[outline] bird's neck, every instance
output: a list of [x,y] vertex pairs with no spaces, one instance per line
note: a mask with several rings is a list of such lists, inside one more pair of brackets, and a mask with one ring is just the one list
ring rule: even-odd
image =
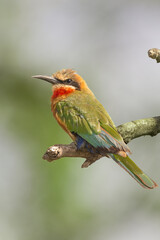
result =
[[71,86],[55,86],[52,88],[53,94],[51,98],[51,104],[53,108],[53,104],[54,105],[61,100],[64,99],[70,95],[71,93],[75,92],[75,88]]

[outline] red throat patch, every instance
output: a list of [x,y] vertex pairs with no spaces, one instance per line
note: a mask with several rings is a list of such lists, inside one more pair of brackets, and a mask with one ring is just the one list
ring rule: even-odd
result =
[[67,95],[75,91],[75,89],[71,87],[67,86],[69,87],[65,87],[61,86],[61,87],[55,89],[52,96],[52,99],[55,99],[64,95]]

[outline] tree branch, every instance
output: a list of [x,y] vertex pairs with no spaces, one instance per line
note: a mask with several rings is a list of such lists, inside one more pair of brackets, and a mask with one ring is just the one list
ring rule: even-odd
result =
[[[142,119],[126,123],[121,125],[117,127],[117,129],[123,138],[126,143],[128,143],[132,140],[139,137],[148,135],[153,136],[157,135],[160,131],[160,116],[156,117],[155,117],[144,119]],[[83,168],[88,166],[95,162],[95,161],[100,159],[100,158],[104,156],[97,153],[93,153],[89,152],[86,148],[77,149],[77,148],[76,144],[72,142],[71,144],[67,145],[63,145],[61,144],[52,146],[48,148],[46,152],[43,156],[43,159],[49,161],[49,162],[60,159],[60,158],[65,157],[77,157],[86,158],[86,160],[82,165]]]
[[148,50],[148,56],[153,59],[157,59],[156,60],[158,64],[160,61],[160,49],[155,48],[151,48],[153,49]]
[[160,133],[160,116],[156,116],[158,117],[147,118],[145,119],[141,119],[129,122],[119,126],[117,128],[119,132],[123,138],[125,142],[125,143],[129,143],[132,140],[139,137],[149,135],[153,137],[159,133]]

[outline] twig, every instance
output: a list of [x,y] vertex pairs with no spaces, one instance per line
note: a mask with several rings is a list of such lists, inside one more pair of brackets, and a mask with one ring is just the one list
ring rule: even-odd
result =
[[65,157],[77,157],[86,158],[86,161],[82,164],[82,168],[87,167],[97,160],[104,156],[100,155],[101,154],[94,154],[90,152],[85,148],[80,148],[82,149],[78,150],[76,145],[73,141],[72,143],[68,145],[64,145],[60,144],[49,147],[46,152],[43,156],[43,159],[49,161],[49,162],[60,159],[60,158]]
[[158,64],[160,61],[160,49],[155,48],[151,48],[153,49],[148,50],[148,56],[153,59],[157,59],[156,60]]
[[[155,117],[144,119],[142,119],[126,123],[117,127],[117,129],[123,138],[126,143],[127,143],[136,138],[147,135],[154,136],[160,133],[160,116],[156,117]],[[78,150],[76,144],[72,142],[71,144],[67,145],[63,145],[61,144],[52,146],[48,148],[46,152],[43,156],[43,159],[49,161],[49,162],[60,159],[60,158],[65,157],[77,157],[86,158],[86,160],[82,165],[83,168],[88,166],[95,162],[95,161],[100,159],[103,155],[92,153],[90,152],[85,148]]]

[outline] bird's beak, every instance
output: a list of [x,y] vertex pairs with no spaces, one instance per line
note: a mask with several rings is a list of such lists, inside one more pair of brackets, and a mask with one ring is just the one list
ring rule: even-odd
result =
[[40,79],[48,82],[52,84],[57,84],[58,82],[58,80],[54,78],[49,76],[40,75],[31,76],[34,78]]

